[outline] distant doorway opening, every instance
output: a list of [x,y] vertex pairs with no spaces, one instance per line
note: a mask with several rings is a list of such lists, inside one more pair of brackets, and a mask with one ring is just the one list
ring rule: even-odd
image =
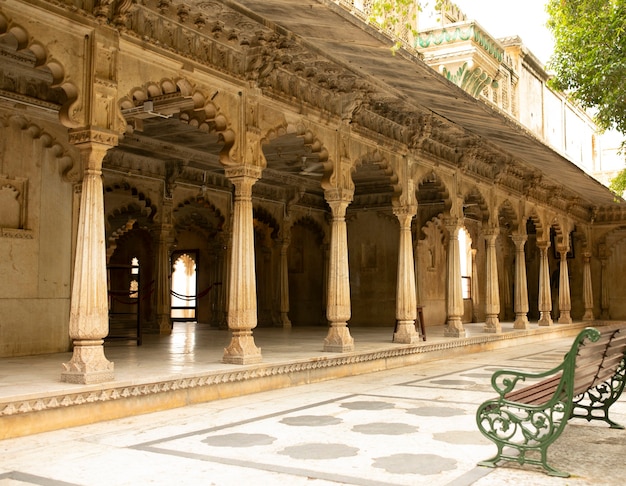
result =
[[197,321],[197,269],[198,251],[180,251],[173,253],[172,258],[171,289],[171,317],[172,321]]

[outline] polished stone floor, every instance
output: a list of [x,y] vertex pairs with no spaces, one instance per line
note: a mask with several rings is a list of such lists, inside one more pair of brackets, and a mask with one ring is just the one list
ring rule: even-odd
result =
[[[626,474],[626,431],[572,419],[561,436],[550,448],[548,458],[554,467],[572,473],[569,479],[551,478],[535,467],[506,466],[493,469],[476,466],[477,462],[492,456],[496,447],[481,436],[476,427],[474,413],[479,403],[495,395],[490,386],[491,373],[502,367],[544,371],[559,362],[573,338],[544,335],[532,342],[399,368],[226,399],[164,411],[0,441],[0,485],[206,485],[430,485],[622,485]],[[133,372],[125,368],[134,362],[143,367],[133,373],[156,370],[159,364],[146,358],[150,348],[110,347],[112,355],[128,356],[116,372],[129,380]],[[180,351],[182,356],[169,358],[171,367],[190,362],[184,355],[186,339],[190,351],[193,328],[181,327],[169,346]],[[613,419],[626,425],[626,396],[613,406]],[[313,334],[309,343],[303,340],[303,355],[318,336]],[[205,365],[220,366],[219,360],[206,357]],[[58,368],[50,372],[51,382],[58,380]],[[369,346],[362,335],[361,346]],[[136,352],[142,359],[131,357]]]

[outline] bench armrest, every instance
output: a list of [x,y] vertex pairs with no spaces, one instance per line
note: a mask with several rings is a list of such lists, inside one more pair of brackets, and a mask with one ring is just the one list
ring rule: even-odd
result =
[[540,379],[557,375],[562,372],[567,360],[558,366],[550,370],[543,372],[527,372],[515,370],[500,370],[493,373],[491,380],[491,385],[498,394],[500,398],[504,398],[504,396],[514,390],[516,386],[519,382],[525,382],[526,379]]

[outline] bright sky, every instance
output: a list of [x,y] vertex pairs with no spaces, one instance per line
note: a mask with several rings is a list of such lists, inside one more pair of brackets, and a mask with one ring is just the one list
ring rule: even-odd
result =
[[540,60],[546,64],[552,52],[553,44],[552,35],[545,25],[548,17],[545,11],[546,0],[452,0],[467,15],[468,19],[475,20],[495,38],[518,35],[529,50]]

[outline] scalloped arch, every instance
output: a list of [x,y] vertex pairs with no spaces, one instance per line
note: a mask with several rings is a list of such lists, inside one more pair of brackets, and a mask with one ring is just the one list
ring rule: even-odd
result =
[[321,225],[310,216],[306,215],[299,218],[292,224],[292,229],[297,226],[305,227],[313,231],[319,239],[319,243],[323,242],[326,235]]
[[543,221],[534,207],[529,214],[527,220],[532,222],[535,228],[538,239],[543,239],[545,230],[545,225]]
[[118,101],[119,106],[122,111],[140,106],[147,101],[154,100],[179,93],[183,98],[191,100],[191,107],[181,109],[179,116],[180,122],[188,124],[206,133],[218,133],[218,138],[225,145],[220,152],[220,159],[223,163],[235,142],[235,133],[230,127],[229,118],[221,112],[219,107],[208,97],[201,90],[197,89],[185,78],[180,78],[176,80],[165,78],[158,82],[150,81],[141,86],[132,88],[129,93]]
[[180,212],[187,208],[208,209],[218,221],[216,228],[218,231],[222,231],[226,222],[226,219],[219,208],[218,208],[209,200],[202,196],[188,198],[178,204],[174,209],[175,214]]
[[31,59],[33,69],[49,73],[51,80],[49,87],[53,89],[59,88],[65,95],[65,99],[61,103],[61,107],[59,111],[59,120],[65,127],[72,128],[76,126],[70,115],[70,108],[76,101],[78,97],[78,87],[72,82],[67,80],[63,64],[53,58],[44,44],[31,36],[27,28],[14,22],[0,11],[0,44],[9,50],[22,54]]
[[511,222],[510,231],[516,231],[520,223],[517,211],[515,209],[514,205],[506,198],[499,206],[497,209],[498,211],[498,216],[499,224],[502,228],[502,222]]

